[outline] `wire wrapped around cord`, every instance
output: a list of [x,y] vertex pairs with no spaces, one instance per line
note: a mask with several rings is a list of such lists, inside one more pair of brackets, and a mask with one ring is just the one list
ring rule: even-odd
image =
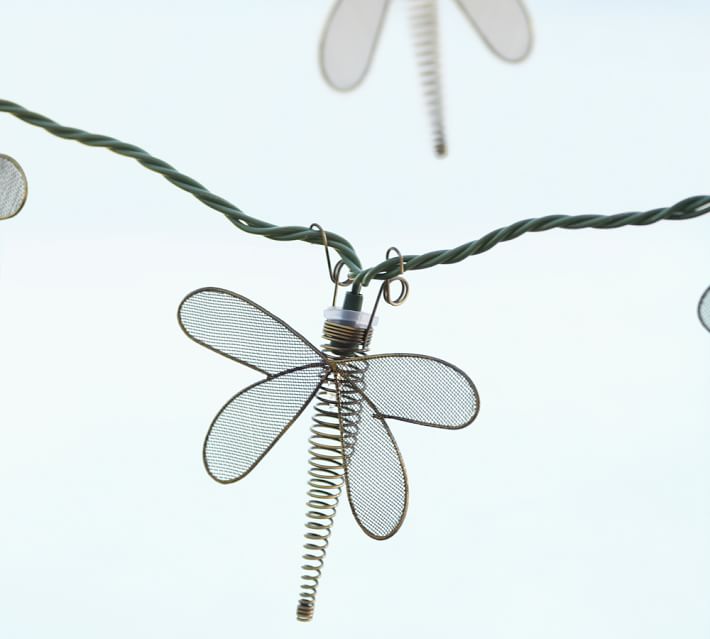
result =
[[[303,226],[277,226],[249,216],[228,201],[212,193],[197,181],[179,172],[175,168],[138,147],[103,135],[89,133],[80,129],[63,126],[40,114],[32,112],[17,104],[6,100],[0,100],[0,112],[6,112],[30,124],[44,129],[55,136],[76,141],[89,146],[106,148],[118,154],[135,159],[146,168],[161,175],[177,187],[190,193],[207,206],[222,213],[240,230],[280,241],[299,240],[323,245],[322,232]],[[612,229],[624,226],[644,226],[664,220],[677,221],[692,219],[710,213],[710,195],[689,197],[669,207],[611,215],[553,215],[522,220],[495,230],[478,239],[447,250],[438,250],[418,255],[404,255],[404,270],[419,270],[443,264],[453,264],[491,249],[502,242],[509,241],[527,233],[559,229]],[[336,250],[353,274],[355,288],[366,286],[374,279],[388,279],[400,273],[400,258],[392,258],[364,270],[353,246],[342,236],[327,231],[328,245]]]

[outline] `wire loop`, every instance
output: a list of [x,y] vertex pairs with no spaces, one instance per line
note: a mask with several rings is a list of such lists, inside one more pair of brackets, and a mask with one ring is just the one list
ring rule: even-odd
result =
[[329,278],[334,284],[336,281],[332,266],[329,252],[329,248],[327,235],[322,226],[316,223],[312,223],[309,228],[312,230],[316,230],[320,231],[321,238],[321,242],[324,247],[327,264]]
[[[405,270],[404,259],[400,251],[395,247],[390,247],[386,253],[386,258],[390,260],[390,253],[395,252],[399,258],[399,275],[385,280],[381,288],[385,301],[392,306],[398,306],[404,303],[408,297],[410,288],[408,282],[403,276]],[[398,282],[401,288],[398,296],[393,298],[391,294],[391,282]]]
[[340,280],[340,274],[342,270],[346,265],[344,261],[340,259],[336,264],[332,272],[331,276],[334,286],[332,301],[332,306],[336,306],[337,296],[339,287],[349,286],[352,282],[353,278],[349,273],[344,280]]
[[321,225],[314,223],[308,227],[312,230],[316,230],[320,231],[321,237],[321,241],[324,247],[326,258],[329,277],[334,286],[333,300],[332,305],[335,306],[337,296],[338,288],[351,285],[353,278],[349,273],[344,280],[340,280],[340,274],[345,264],[344,260],[339,260],[333,268],[330,257],[328,239],[327,234]]
[[[386,256],[389,260],[389,255],[392,251],[396,252],[399,257],[400,263],[400,274],[386,279],[380,286],[370,317],[367,328],[368,333],[371,330],[381,298],[385,299],[386,303],[392,306],[399,306],[403,304],[408,297],[410,289],[409,283],[402,275],[405,270],[404,259],[400,251],[395,247],[391,247],[386,251]],[[390,286],[392,282],[397,282],[402,286],[398,296],[392,298]]]

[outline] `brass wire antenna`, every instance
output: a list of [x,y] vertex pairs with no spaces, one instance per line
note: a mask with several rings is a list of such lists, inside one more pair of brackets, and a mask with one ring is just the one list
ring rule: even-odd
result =
[[[333,88],[340,91],[350,91],[362,83],[372,63],[391,0],[336,0],[324,28],[320,45],[320,68],[325,81]],[[442,84],[440,68],[439,26],[438,15],[439,0],[408,0],[410,20],[426,109],[431,127],[435,154],[439,157],[446,156],[447,149],[442,102]],[[528,56],[532,46],[532,28],[526,9],[520,0],[456,0],[457,5],[491,51],[505,62],[520,62]]]

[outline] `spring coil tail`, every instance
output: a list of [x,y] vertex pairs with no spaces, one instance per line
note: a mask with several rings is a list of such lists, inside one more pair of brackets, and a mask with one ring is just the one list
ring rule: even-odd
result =
[[[348,382],[340,387],[340,408],[336,392],[336,373],[331,371],[316,396],[315,411],[309,439],[309,472],[307,498],[306,527],[300,592],[297,610],[297,619],[304,622],[313,619],[317,590],[319,585],[336,512],[345,481],[345,457],[341,436],[341,416],[343,423],[347,448],[354,444],[361,411],[360,402],[353,389],[363,389],[364,370],[353,367],[346,370]],[[330,341],[323,345],[323,351],[334,360],[365,354],[371,333],[362,329],[334,324],[327,322],[323,334]]]
[[409,0],[410,20],[421,84],[424,96],[425,104],[432,132],[435,153],[441,157],[447,155],[447,146],[443,113],[442,84],[439,60],[439,30],[437,4],[437,0]]

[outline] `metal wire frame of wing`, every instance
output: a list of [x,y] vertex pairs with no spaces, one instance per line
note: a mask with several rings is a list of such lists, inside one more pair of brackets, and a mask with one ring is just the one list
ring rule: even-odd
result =
[[254,369],[267,377],[242,390],[230,399],[217,414],[208,431],[203,450],[205,466],[210,476],[222,483],[231,483],[246,477],[312,400],[330,368],[323,354],[284,322],[247,298],[223,289],[208,287],[190,293],[181,303],[178,312],[179,323],[188,337],[211,350]]
[[407,512],[408,492],[406,472],[397,444],[385,420],[390,419],[448,429],[460,429],[471,423],[479,412],[480,400],[473,382],[460,369],[433,357],[410,354],[392,354],[329,358],[281,320],[248,299],[224,289],[208,288],[193,292],[182,301],[178,313],[180,325],[191,339],[210,349],[262,372],[266,378],[240,391],[226,403],[213,420],[204,443],[203,456],[208,473],[220,483],[231,483],[246,477],[316,396],[319,400],[312,430],[311,451],[317,474],[309,482],[309,528],[303,590],[299,607],[299,619],[310,620],[329,536],[343,481],[355,519],[366,534],[375,539],[387,539],[399,530]]
[[[337,362],[340,392],[341,435],[345,460],[348,495],[352,511],[358,523],[365,533],[375,539],[388,539],[400,529],[406,514],[408,495],[407,477],[399,449],[386,421],[388,419],[452,430],[464,428],[474,421],[480,409],[480,399],[475,385],[463,371],[440,359],[418,354],[384,354],[367,356]],[[356,409],[359,418],[349,423],[344,417]],[[353,375],[358,370],[362,375]]]

